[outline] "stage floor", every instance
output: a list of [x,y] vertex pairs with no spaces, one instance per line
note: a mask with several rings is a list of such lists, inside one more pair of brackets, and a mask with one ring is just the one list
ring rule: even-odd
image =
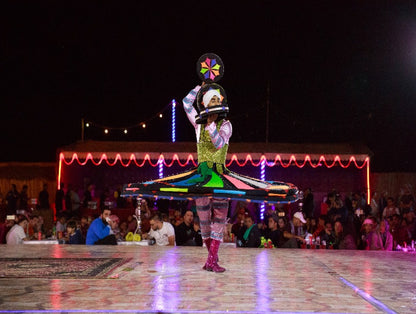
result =
[[220,265],[228,268],[224,274],[208,272],[201,269],[207,256],[205,248],[197,247],[117,246],[37,245],[24,245],[16,246],[0,245],[1,257],[52,258],[132,258],[127,263],[115,269],[107,279],[90,279],[0,278],[0,313],[59,313],[244,313],[285,313],[289,312],[354,313],[416,313],[416,253],[392,252],[280,249],[247,249],[224,247],[220,248]]

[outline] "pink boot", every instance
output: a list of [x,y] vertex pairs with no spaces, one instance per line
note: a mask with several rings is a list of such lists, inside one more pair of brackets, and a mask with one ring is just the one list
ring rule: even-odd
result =
[[218,251],[220,243],[220,241],[219,240],[211,239],[211,242],[210,249],[207,261],[205,265],[207,271],[220,272],[224,272],[226,269],[218,265]]
[[210,238],[206,238],[208,239],[204,239],[203,241],[205,244],[209,253],[210,250],[211,241],[212,239]]
[[[206,238],[208,239],[204,239],[203,241],[205,244],[207,248],[209,254],[210,249],[211,239],[212,238]],[[204,270],[208,269],[207,268],[207,263],[205,263],[205,265],[203,267]]]

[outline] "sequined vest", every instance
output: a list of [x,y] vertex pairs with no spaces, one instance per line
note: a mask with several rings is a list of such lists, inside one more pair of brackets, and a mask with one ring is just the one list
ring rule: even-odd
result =
[[[225,165],[228,148],[228,144],[225,144],[221,149],[217,149],[212,142],[209,133],[202,124],[201,126],[199,140],[197,144],[198,162],[200,164],[206,161],[211,169],[214,163],[221,165]],[[224,120],[219,120],[216,125],[217,131],[219,132],[221,126]]]

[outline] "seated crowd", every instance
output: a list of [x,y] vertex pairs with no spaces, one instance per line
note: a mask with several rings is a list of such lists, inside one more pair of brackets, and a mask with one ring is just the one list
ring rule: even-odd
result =
[[[416,222],[414,210],[414,199],[411,193],[405,193],[396,199],[385,195],[379,197],[374,193],[369,206],[363,195],[356,193],[343,197],[334,190],[328,193],[318,208],[314,208],[312,190],[307,189],[301,206],[289,209],[282,207],[277,208],[271,207],[264,212],[264,219],[260,220],[259,210],[249,210],[241,201],[238,208],[229,212],[230,221],[224,231],[224,242],[235,242],[237,247],[247,247],[256,248],[263,247],[264,240],[276,248],[312,248],[317,247],[331,249],[385,250],[390,251],[413,245],[416,237]],[[122,219],[111,213],[111,209],[104,206],[99,215],[76,216],[61,210],[58,214],[52,231],[45,230],[42,215],[7,215],[0,225],[0,243],[17,244],[30,240],[56,237],[60,243],[75,244],[109,244],[116,245],[120,241],[131,240],[132,233],[141,233],[141,240],[146,240],[152,245],[203,246],[197,213],[194,206],[186,206],[161,212],[156,208],[151,208],[145,199],[142,204],[140,229],[133,214]]]

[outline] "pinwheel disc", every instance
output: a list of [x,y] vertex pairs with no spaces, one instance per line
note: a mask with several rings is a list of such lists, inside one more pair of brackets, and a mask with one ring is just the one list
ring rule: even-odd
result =
[[204,53],[198,60],[196,66],[196,70],[199,77],[203,82],[208,83],[214,83],[219,81],[223,77],[224,73],[224,65],[220,57],[213,53]]

